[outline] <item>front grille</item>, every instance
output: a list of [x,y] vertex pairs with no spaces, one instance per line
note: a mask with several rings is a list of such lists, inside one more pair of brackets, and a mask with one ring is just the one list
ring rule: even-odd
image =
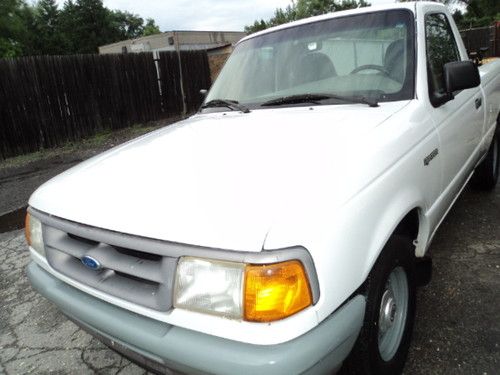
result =
[[122,254],[146,260],[159,261],[162,259],[162,256],[154,254],[142,252],[115,246],[116,251],[117,251]]
[[[71,229],[59,228],[45,224],[43,230],[47,259],[50,266],[62,274],[86,285],[113,296],[159,311],[168,311],[172,306],[172,293],[175,269],[177,258],[155,253],[156,249],[139,248],[138,244],[147,247],[147,242],[127,241],[127,237],[121,238],[119,243],[113,243],[113,236],[110,236],[110,241],[104,241],[91,230],[87,229],[84,236],[80,233],[71,233]],[[90,269],[80,261],[85,256],[89,256],[99,261],[102,268],[98,270]]]

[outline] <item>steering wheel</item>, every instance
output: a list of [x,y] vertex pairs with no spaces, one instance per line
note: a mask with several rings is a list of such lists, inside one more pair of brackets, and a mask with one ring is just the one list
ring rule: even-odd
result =
[[359,72],[363,70],[376,70],[382,73],[387,76],[389,76],[389,72],[383,66],[370,64],[365,64],[367,65],[362,65],[352,70],[350,74],[354,74]]

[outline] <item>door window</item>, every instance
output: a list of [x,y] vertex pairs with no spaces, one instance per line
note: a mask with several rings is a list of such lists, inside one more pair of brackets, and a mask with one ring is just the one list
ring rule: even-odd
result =
[[425,21],[426,49],[427,59],[428,81],[430,99],[433,104],[438,97],[446,94],[443,70],[444,65],[449,62],[459,61],[460,57],[455,39],[449,23],[445,15],[441,13],[426,14]]

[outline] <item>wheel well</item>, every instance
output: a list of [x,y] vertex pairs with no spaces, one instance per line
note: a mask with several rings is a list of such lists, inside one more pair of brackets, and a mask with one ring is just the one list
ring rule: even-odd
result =
[[[420,223],[420,212],[419,208],[415,208],[406,214],[406,215],[399,223],[395,229],[391,236],[398,235],[404,236],[412,241],[416,240],[418,238]],[[365,294],[366,290],[367,283],[369,280],[369,276],[363,283],[356,291],[353,296],[358,293]],[[432,269],[432,263],[424,262],[426,265],[430,264],[430,268],[428,267],[425,269]],[[429,273],[424,273],[423,278],[426,278]],[[425,285],[425,283],[417,281],[419,285]],[[420,273],[418,267],[417,268],[417,273]],[[431,276],[428,276],[429,281]]]
[[418,236],[420,223],[419,214],[419,208],[415,208],[409,212],[402,220],[397,226],[393,234],[406,236],[412,240],[416,240]]
[[[420,222],[419,213],[419,209],[415,208],[408,213],[398,225],[393,234],[402,235],[413,241],[418,239]],[[425,286],[430,282],[432,275],[432,260],[428,255],[420,258],[415,258],[415,274],[417,286]]]

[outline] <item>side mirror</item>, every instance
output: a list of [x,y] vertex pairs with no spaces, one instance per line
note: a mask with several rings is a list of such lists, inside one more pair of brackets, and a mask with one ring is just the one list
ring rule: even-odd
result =
[[204,98],[205,98],[208,92],[208,90],[204,89],[202,89],[199,91],[201,96]]
[[452,94],[456,91],[472,88],[480,85],[480,78],[477,66],[471,61],[457,61],[444,64],[444,75],[447,93],[453,98]]

